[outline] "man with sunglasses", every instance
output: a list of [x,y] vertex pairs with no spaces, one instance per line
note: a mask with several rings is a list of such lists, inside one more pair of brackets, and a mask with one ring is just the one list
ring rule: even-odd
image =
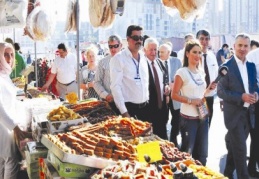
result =
[[114,102],[114,99],[112,93],[111,95],[110,83],[111,85],[110,74],[110,68],[109,63],[110,65],[110,59],[121,50],[122,46],[120,37],[116,35],[111,35],[108,39],[108,45],[110,53],[110,54],[99,61],[98,66],[95,77],[94,84],[94,88],[97,93],[100,97],[108,102],[110,106],[116,114],[120,114],[120,113]]
[[146,120],[147,116],[147,112],[146,107],[149,99],[148,84],[149,76],[147,63],[144,55],[142,51],[141,52],[143,38],[142,33],[142,27],[135,25],[130,25],[127,30],[127,37],[128,47],[125,47],[125,49],[118,53],[111,59],[110,64],[111,89],[114,99],[115,103],[119,110],[122,116],[127,117],[135,117],[141,120]]

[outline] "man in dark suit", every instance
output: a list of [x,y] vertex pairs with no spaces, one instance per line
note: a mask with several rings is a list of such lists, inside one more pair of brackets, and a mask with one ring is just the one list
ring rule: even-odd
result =
[[[174,81],[174,77],[176,73],[177,70],[182,67],[182,63],[181,62],[178,58],[174,57],[170,57],[171,49],[171,47],[166,43],[161,45],[160,44],[159,51],[160,56],[159,54],[160,59],[163,64],[165,68],[165,73],[167,78],[165,78],[167,84],[169,84],[171,90],[173,87]],[[172,129],[171,127],[170,141],[174,143],[177,147],[179,146],[177,141],[177,137],[179,133],[180,110],[180,102],[173,100],[168,96],[167,102],[168,107],[167,114],[167,120],[168,122],[169,114],[169,109],[170,109],[172,117],[171,122]]]
[[164,77],[163,72],[163,67],[161,62],[157,59],[158,44],[157,40],[153,38],[149,38],[145,40],[144,49],[145,55],[147,59],[147,60],[149,75],[149,103],[147,107],[148,113],[148,118],[147,116],[148,121],[152,123],[153,129],[153,133],[157,135],[161,138],[163,139],[167,139],[166,125],[167,121],[166,110],[167,112],[167,107],[164,95],[169,95],[169,89],[164,87],[163,78]]
[[220,80],[218,84],[217,91],[218,96],[223,99],[224,105],[224,117],[225,125],[227,129],[226,140],[228,152],[227,157],[226,165],[225,169],[224,174],[230,178],[233,178],[233,172],[236,168],[238,179],[249,179],[249,176],[246,161],[246,152],[247,154],[246,140],[248,136],[250,128],[253,128],[255,119],[254,116],[254,104],[258,99],[258,89],[256,77],[256,69],[254,63],[249,62],[246,60],[246,56],[249,50],[250,46],[250,39],[248,35],[244,34],[238,34],[235,39],[234,50],[235,48],[235,54],[229,61],[223,64],[229,68],[227,75]]

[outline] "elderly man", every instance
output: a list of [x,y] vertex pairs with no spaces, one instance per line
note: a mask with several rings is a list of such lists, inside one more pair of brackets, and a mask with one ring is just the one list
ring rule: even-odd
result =
[[228,72],[226,76],[220,79],[217,89],[217,93],[219,97],[223,99],[224,105],[224,118],[226,129],[227,127],[226,142],[228,151],[226,165],[224,173],[229,179],[233,178],[233,172],[236,168],[238,179],[249,179],[248,170],[246,160],[247,160],[246,155],[247,151],[246,142],[251,126],[253,129],[255,125],[255,104],[258,100],[258,89],[256,75],[256,69],[255,64],[247,61],[246,56],[249,51],[250,45],[250,39],[248,35],[244,34],[238,34],[235,39],[234,47],[235,53],[233,57],[228,61],[224,65],[228,67]]
[[114,99],[112,93],[111,95],[110,83],[111,85],[110,74],[110,62],[111,58],[121,50],[122,46],[120,37],[116,35],[111,35],[108,39],[108,48],[109,46],[110,55],[107,56],[99,61],[98,66],[95,77],[94,84],[94,88],[97,93],[100,97],[108,102],[110,106],[116,114],[120,114],[120,113],[114,102]]
[[[160,59],[165,67],[165,73],[167,77],[166,79],[165,77],[166,82],[165,83],[169,85],[172,90],[174,82],[174,77],[176,72],[182,65],[181,61],[178,58],[174,57],[170,57],[171,52],[171,48],[167,43],[160,45],[159,50]],[[167,110],[167,119],[168,121],[169,113],[169,109],[170,109],[172,117],[171,123],[172,129],[171,127],[170,141],[174,143],[178,147],[177,136],[179,133],[179,129],[180,109],[180,102],[173,100],[168,96],[168,104],[167,104],[169,108]]]
[[167,114],[167,109],[166,100],[164,96],[166,90],[166,94],[169,95],[169,90],[165,88],[164,77],[164,68],[163,64],[159,61],[157,57],[158,47],[158,43],[156,39],[152,38],[147,38],[144,45],[144,50],[148,66],[149,76],[149,94],[148,115],[148,121],[152,123],[153,125],[153,133],[157,135],[163,139],[167,139],[166,127],[167,119],[168,121]]
[[127,37],[128,47],[125,47],[125,49],[118,53],[113,57],[111,58],[110,67],[111,91],[116,105],[119,110],[121,115],[125,117],[135,117],[141,120],[146,120],[147,116],[146,106],[147,106],[149,98],[148,85],[148,68],[145,56],[141,51],[143,38],[142,33],[142,27],[135,25],[130,25],[127,30]]

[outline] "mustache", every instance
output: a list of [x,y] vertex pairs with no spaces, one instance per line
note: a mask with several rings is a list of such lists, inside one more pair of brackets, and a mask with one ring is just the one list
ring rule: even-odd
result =
[[139,42],[134,45],[139,45],[143,44]]

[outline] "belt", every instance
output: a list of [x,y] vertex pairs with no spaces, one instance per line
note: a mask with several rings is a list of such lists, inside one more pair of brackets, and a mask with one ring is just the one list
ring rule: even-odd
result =
[[74,80],[71,82],[66,84],[60,83],[58,80],[59,83],[65,86],[69,86],[70,85],[74,82],[76,81]]
[[141,103],[138,104],[129,102],[125,102],[125,103],[128,107],[137,108],[141,108],[145,107],[148,103],[148,101]]
[[188,116],[181,113],[180,114],[181,116],[187,119],[193,119],[191,120],[195,119],[199,119],[199,116],[196,117],[192,116]]

